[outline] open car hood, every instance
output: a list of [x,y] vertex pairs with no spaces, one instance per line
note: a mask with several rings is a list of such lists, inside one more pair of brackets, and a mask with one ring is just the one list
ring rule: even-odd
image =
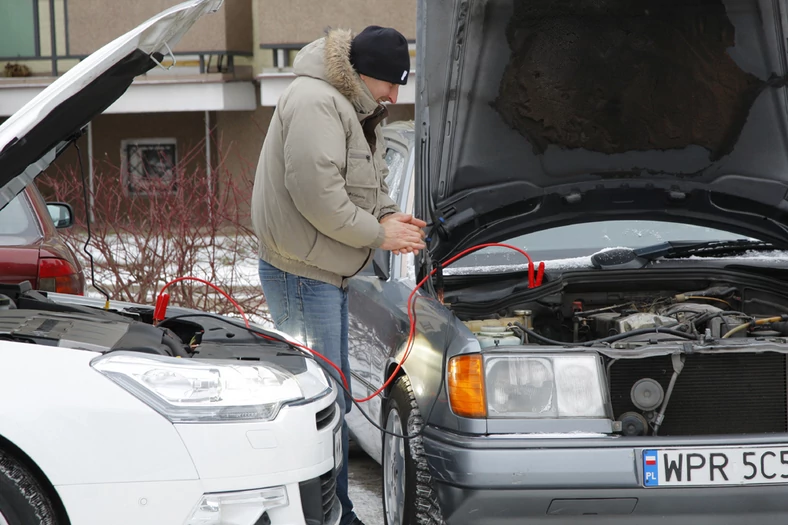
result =
[[99,49],[55,81],[0,126],[0,210],[55,159],[71,140],[80,134],[89,121],[104,111],[125,92],[135,77],[157,66],[183,36],[202,15],[219,10],[224,0],[190,0],[164,11]]
[[786,87],[786,1],[736,0],[419,0],[417,62],[417,214],[435,224],[428,246],[433,259],[441,260],[467,246],[571,223],[602,220],[663,220],[714,227],[788,246],[788,93]]

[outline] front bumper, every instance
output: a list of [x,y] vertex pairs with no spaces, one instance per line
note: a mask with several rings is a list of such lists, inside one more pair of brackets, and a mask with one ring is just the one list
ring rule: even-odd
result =
[[[576,524],[578,520],[591,525],[625,522],[629,525],[665,524],[667,519],[697,525],[788,524],[788,484],[718,486],[644,487],[642,450],[654,447],[613,438],[580,439],[568,438],[553,439],[481,438],[463,437],[429,428],[424,433],[424,445],[444,516],[449,525],[480,523],[495,525],[522,523]],[[719,439],[709,446],[728,445]],[[788,441],[772,443],[776,446],[786,447]]]
[[[168,482],[99,484],[61,486],[56,488],[66,508],[71,523],[75,525],[183,525],[195,510],[195,506],[206,492],[201,481],[174,481]],[[341,515],[341,506],[335,494],[335,472],[328,472],[322,476],[298,482],[278,483],[287,491],[288,505],[265,511],[271,523],[277,525],[301,525],[316,523],[327,525],[338,525]],[[326,496],[330,501],[325,515],[320,488],[328,488]],[[230,486],[235,480],[227,480]],[[318,491],[315,499],[315,487]],[[264,519],[258,523],[267,523]],[[249,525],[258,525],[252,521]]]
[[[174,425],[197,473],[197,478],[151,482],[66,484],[55,486],[71,522],[76,525],[140,525],[185,525],[191,519],[205,495],[214,502],[220,497],[262,489],[283,488],[286,493],[286,504],[266,508],[267,520],[260,521],[252,520],[248,525],[269,522],[276,525],[338,525],[341,515],[341,505],[336,495],[336,482],[335,441],[341,429],[340,414],[333,393],[307,405],[284,407],[274,422],[185,424]],[[246,523],[249,519],[234,520],[229,507],[221,511],[222,519],[211,523]]]

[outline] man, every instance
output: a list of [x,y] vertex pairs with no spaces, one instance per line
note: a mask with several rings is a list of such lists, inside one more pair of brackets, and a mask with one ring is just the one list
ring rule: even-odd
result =
[[[258,164],[252,198],[252,221],[259,243],[259,273],[269,312],[277,328],[297,338],[339,366],[349,383],[347,291],[347,280],[367,266],[377,248],[398,253],[415,253],[424,248],[424,222],[403,213],[389,196],[384,178],[387,174],[380,124],[388,114],[383,102],[396,102],[399,86],[406,84],[411,63],[406,39],[394,29],[371,26],[354,37],[348,30],[334,30],[299,51],[293,67],[296,78],[281,96],[271,122]],[[342,415],[343,466],[338,474],[337,490],[342,506],[341,525],[363,525],[355,515],[348,493],[347,456],[348,436],[344,416],[351,408],[350,397],[341,394],[338,399]],[[340,381],[339,374],[332,370],[335,380]]]

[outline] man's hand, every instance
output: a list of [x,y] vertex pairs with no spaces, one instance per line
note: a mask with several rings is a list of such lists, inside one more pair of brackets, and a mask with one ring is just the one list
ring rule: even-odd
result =
[[423,240],[426,235],[422,228],[426,226],[425,222],[408,214],[400,213],[394,213],[388,215],[379,221],[383,225],[385,232],[385,239],[380,248],[384,250],[389,250],[396,254],[405,253],[411,253],[418,254],[419,250],[426,248]]
[[426,227],[427,223],[420,219],[413,217],[412,215],[399,212],[391,213],[380,220],[381,224],[389,220],[398,220],[412,224],[418,228],[422,228]]

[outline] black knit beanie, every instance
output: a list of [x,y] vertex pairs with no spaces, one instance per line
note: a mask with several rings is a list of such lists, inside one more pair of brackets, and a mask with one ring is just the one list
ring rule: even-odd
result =
[[410,69],[410,55],[407,41],[403,35],[393,28],[385,28],[378,26],[368,26],[352,40],[350,51],[350,62],[358,73],[380,80],[405,86]]

